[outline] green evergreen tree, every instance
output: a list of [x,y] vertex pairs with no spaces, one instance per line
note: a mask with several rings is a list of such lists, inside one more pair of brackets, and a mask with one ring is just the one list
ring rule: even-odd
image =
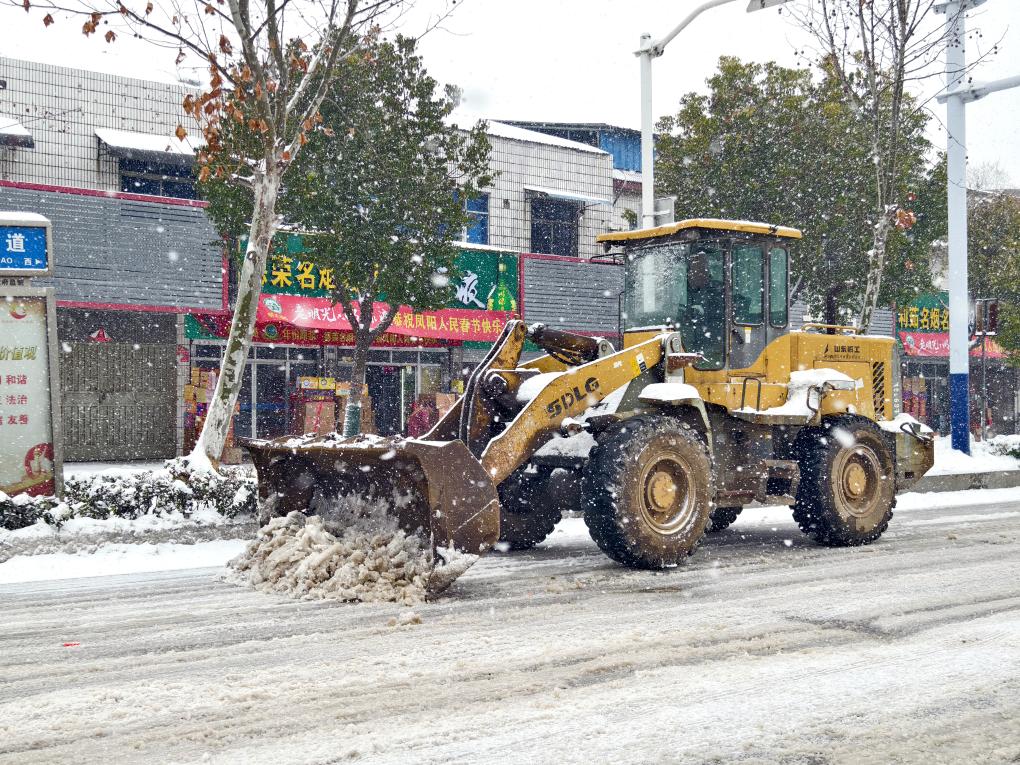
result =
[[997,340],[1007,353],[1011,365],[1020,366],[1020,199],[1004,193],[974,197],[972,192],[968,213],[968,277],[970,293],[977,298],[999,299],[999,326]]
[[[689,93],[682,98],[677,114],[660,120],[657,150],[657,195],[676,195],[678,215],[685,217],[711,216],[759,220],[801,228],[805,239],[794,249],[793,282],[797,296],[805,300],[813,312],[820,312],[828,292],[838,290],[844,321],[861,311],[873,229],[873,201],[874,167],[867,129],[832,75],[815,82],[809,71],[721,57],[718,72],[708,80],[709,94]],[[924,161],[929,147],[924,137],[925,120],[920,116],[911,121],[908,132],[909,160],[901,182],[914,201],[914,209],[904,211],[902,226],[893,231],[886,271],[896,277],[883,280],[882,303],[888,304],[931,288],[931,272],[922,253],[935,238],[944,235],[944,201],[940,209],[935,187],[942,177],[941,198],[944,194],[944,172]]]
[[[437,81],[428,75],[411,39],[400,37],[339,61],[341,69],[320,108],[322,130],[311,131],[301,153],[285,177],[277,209],[290,226],[313,234],[304,237],[305,257],[337,275],[332,296],[353,328],[355,340],[354,365],[345,433],[360,424],[360,405],[369,348],[391,323],[401,304],[420,310],[442,308],[448,300],[458,250],[454,243],[470,220],[463,204],[488,182],[489,144],[483,122],[464,132],[449,122],[457,94],[452,88],[440,93]],[[220,177],[204,184],[212,217],[223,233],[239,232],[250,209],[250,195]],[[240,124],[224,140],[250,141],[248,126]],[[389,305],[384,314],[372,316],[376,301]]]

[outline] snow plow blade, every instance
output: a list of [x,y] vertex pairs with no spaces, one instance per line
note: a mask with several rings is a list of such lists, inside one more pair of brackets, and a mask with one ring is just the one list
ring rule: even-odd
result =
[[[256,466],[260,498],[260,524],[293,511],[322,516],[326,525],[332,523],[334,533],[342,533],[344,523],[393,528],[393,523],[407,534],[417,536],[432,565],[426,590],[431,596],[445,589],[479,556],[491,549],[499,538],[499,504],[497,490],[479,462],[459,439],[447,442],[365,436],[343,438],[337,435],[243,442]],[[330,509],[342,503],[347,508],[337,515]]]

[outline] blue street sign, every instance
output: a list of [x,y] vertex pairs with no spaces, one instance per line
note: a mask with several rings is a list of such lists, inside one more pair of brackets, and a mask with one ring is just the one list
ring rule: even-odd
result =
[[47,228],[43,226],[0,225],[0,275],[14,271],[44,274],[49,271],[49,254],[47,244]]

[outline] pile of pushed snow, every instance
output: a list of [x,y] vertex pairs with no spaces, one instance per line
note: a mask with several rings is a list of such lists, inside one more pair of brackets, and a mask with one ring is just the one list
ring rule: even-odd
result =
[[424,601],[430,593],[442,590],[471,566],[478,557],[440,548],[437,554],[415,534],[409,534],[399,528],[391,509],[382,504],[373,512],[366,511],[364,503],[347,505],[348,499],[340,498],[328,513],[306,516],[297,511],[271,520],[239,556],[230,562],[227,581],[252,587],[259,591],[286,594],[305,599],[329,599],[343,601],[417,603]]

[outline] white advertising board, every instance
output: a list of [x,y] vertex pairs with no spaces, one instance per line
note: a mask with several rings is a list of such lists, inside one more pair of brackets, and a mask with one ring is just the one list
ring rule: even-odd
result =
[[41,495],[57,494],[62,488],[62,457],[59,434],[59,421],[56,417],[59,381],[56,370],[56,318],[52,289],[0,288],[0,491],[10,495],[22,494]]

